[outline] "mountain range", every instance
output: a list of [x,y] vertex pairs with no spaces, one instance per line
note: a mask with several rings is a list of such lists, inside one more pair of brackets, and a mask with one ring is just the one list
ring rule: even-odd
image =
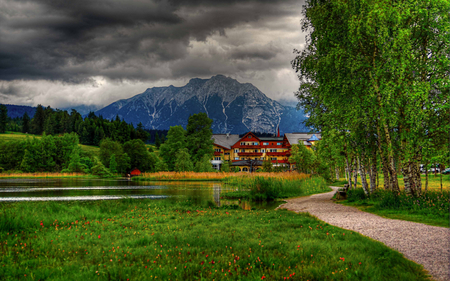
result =
[[185,86],[179,87],[170,86],[149,88],[144,92],[130,98],[117,101],[95,112],[97,116],[101,115],[105,118],[112,119],[118,117],[136,125],[140,122],[148,129],[167,129],[171,126],[180,125],[186,127],[189,116],[204,111],[213,121],[212,129],[214,133],[242,133],[250,131],[257,132],[275,133],[278,127],[281,133],[286,132],[296,132],[309,130],[301,123],[307,118],[302,111],[297,111],[295,107],[283,105],[269,98],[252,84],[248,83],[240,83],[236,80],[222,75],[217,75],[207,79],[193,78]]

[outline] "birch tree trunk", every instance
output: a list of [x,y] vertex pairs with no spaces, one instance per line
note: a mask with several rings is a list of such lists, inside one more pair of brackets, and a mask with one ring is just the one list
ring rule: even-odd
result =
[[336,164],[335,167],[335,171],[336,179],[338,182],[340,178],[339,174],[339,170]]
[[366,177],[364,161],[365,160],[363,155],[362,153],[361,158],[359,157],[357,158],[358,162],[358,166],[361,179],[361,184],[363,189],[366,196],[368,196],[369,192],[368,191],[368,187]]
[[373,156],[373,158],[369,160],[370,170],[369,174],[370,182],[370,194],[372,194],[376,188],[376,154],[374,151]]
[[353,166],[354,180],[354,189],[358,188],[357,187],[357,180],[358,176],[357,167],[357,162],[356,157],[353,162],[354,162]]
[[346,166],[348,173],[348,183],[350,189],[352,185],[351,172],[348,159],[348,157],[346,154]]

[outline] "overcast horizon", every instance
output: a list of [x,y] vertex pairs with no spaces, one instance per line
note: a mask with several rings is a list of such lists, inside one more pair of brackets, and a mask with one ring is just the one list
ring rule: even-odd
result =
[[60,108],[82,105],[105,106],[117,100],[131,97],[144,92],[147,88],[172,85],[183,86],[193,78],[207,79],[218,74],[228,76],[242,83],[252,83],[271,99],[295,102],[294,92],[299,88],[299,81],[289,62],[295,57],[293,50],[302,48],[305,41],[305,34],[301,32],[300,20],[303,1],[209,1],[157,0],[151,1],[139,0],[127,1],[121,0],[75,1],[33,0],[0,0],[0,103],[35,106],[39,104]]

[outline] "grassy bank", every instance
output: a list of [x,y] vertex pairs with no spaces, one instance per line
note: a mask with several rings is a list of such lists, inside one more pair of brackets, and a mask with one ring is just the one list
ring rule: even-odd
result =
[[431,190],[419,197],[413,197],[402,191],[398,195],[394,195],[391,191],[378,190],[369,197],[366,197],[361,187],[355,190],[349,190],[346,200],[339,202],[343,204],[356,207],[364,211],[379,215],[385,217],[423,223],[436,226],[449,227],[450,222],[449,215],[449,199],[450,191],[439,192]]
[[297,214],[287,211],[247,211],[235,209],[214,209],[197,207],[186,202],[174,206],[162,201],[140,200],[122,200],[124,201],[10,203],[0,205],[0,245],[1,257],[0,276],[6,280],[36,279],[47,280],[93,280],[144,280],[148,279],[171,280],[196,280],[200,279],[215,280],[283,280],[287,278],[298,280],[426,280],[422,267],[406,259],[400,254],[377,242],[356,233],[331,226],[305,214]]
[[225,183],[236,187],[238,189],[233,192],[229,192],[223,195],[226,198],[241,198],[258,201],[264,201],[285,198],[303,196],[331,191],[324,179],[319,177],[311,177],[308,175],[302,174],[298,174],[295,177],[293,173],[292,178],[274,177],[264,177],[260,176],[250,177],[230,177],[225,179]]

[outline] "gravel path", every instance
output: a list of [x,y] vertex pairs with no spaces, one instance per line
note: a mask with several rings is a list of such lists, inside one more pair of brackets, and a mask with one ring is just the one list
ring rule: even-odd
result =
[[361,211],[355,208],[334,203],[330,200],[333,196],[338,187],[331,187],[334,191],[327,193],[319,194],[307,197],[285,200],[288,202],[278,207],[297,212],[307,212],[328,223],[339,227],[355,231],[379,241],[390,247],[404,254],[405,257],[419,264],[422,264],[436,280],[450,280],[449,264],[450,262],[450,232],[449,228],[431,226],[423,224],[399,220],[388,219],[372,214]]

